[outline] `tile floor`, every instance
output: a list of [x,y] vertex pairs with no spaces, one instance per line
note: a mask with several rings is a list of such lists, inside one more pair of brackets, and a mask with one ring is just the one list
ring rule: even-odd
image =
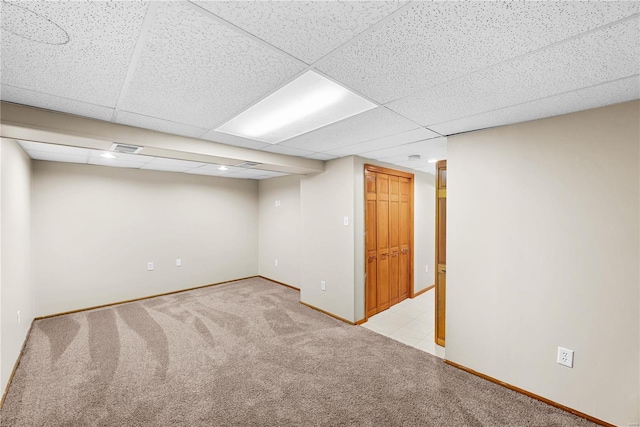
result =
[[445,348],[435,344],[434,339],[434,297],[435,291],[432,289],[413,299],[407,299],[368,319],[368,321],[361,326],[373,331],[442,358],[445,358]]

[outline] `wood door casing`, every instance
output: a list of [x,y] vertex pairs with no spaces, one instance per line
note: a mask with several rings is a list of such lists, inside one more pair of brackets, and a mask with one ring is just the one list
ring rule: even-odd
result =
[[384,310],[408,297],[413,295],[413,174],[365,164],[365,314],[366,318]]
[[436,166],[436,238],[436,273],[435,300],[436,304],[435,311],[435,341],[438,345],[445,346],[446,324],[445,326],[446,316],[446,193],[447,177],[446,160],[438,162]]

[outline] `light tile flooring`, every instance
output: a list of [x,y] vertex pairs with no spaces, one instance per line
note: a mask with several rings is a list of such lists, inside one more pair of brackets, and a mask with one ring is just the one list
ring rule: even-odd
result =
[[441,358],[445,358],[445,348],[435,344],[434,339],[434,313],[435,301],[434,297],[435,291],[432,289],[413,299],[407,299],[368,319],[362,326],[368,329]]

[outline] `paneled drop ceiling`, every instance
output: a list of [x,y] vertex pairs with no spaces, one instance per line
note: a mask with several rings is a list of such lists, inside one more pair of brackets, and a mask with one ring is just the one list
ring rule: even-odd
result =
[[[435,167],[426,160],[446,158],[446,135],[573,112],[640,98],[640,1],[608,2],[421,2],[373,1],[339,2],[323,1],[103,2],[2,1],[1,97],[4,101],[267,152],[320,160],[357,155],[433,174]],[[216,128],[311,69],[377,104],[376,108],[274,145],[218,132]],[[34,159],[107,165],[96,150],[24,142],[23,146]],[[142,156],[118,159],[119,166],[221,175],[216,165]],[[279,174],[238,168],[223,172],[225,176],[256,179],[268,178]],[[409,161],[407,156],[417,154],[422,159]]]

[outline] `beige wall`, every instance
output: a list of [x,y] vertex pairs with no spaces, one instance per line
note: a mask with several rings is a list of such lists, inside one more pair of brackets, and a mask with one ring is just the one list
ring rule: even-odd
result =
[[[265,277],[299,288],[300,280],[300,176],[295,175],[259,181],[259,201],[258,274]],[[275,206],[278,201],[280,206]],[[274,265],[277,259],[278,265]]]
[[[300,184],[301,210],[301,238],[300,243],[301,263],[300,288],[302,301],[350,321],[355,321],[354,310],[354,195],[353,179],[354,175],[354,164],[353,157],[347,157],[326,162],[324,173],[303,177]],[[326,283],[326,291],[321,291],[320,283],[323,279]],[[349,216],[349,225],[345,226],[343,221],[345,216]]]
[[[0,314],[1,318],[0,337],[0,386],[3,393],[34,316],[34,293],[32,276],[31,219],[31,160],[15,141],[1,138],[0,151],[0,228],[1,232],[0,241]],[[20,311],[20,325],[17,320],[17,311]]]
[[[639,239],[639,188],[640,102],[636,101],[582,112],[450,137],[448,143],[447,359],[611,423],[622,426],[640,422],[639,345],[640,312]],[[573,370],[556,363],[558,345],[576,351]]]
[[[34,178],[33,227],[37,300],[36,315],[45,315],[255,275],[258,271],[257,260],[258,187],[257,181],[230,179],[174,173],[34,161]],[[155,269],[147,272],[148,261],[153,261]],[[182,259],[183,267],[175,267],[176,258]]]

